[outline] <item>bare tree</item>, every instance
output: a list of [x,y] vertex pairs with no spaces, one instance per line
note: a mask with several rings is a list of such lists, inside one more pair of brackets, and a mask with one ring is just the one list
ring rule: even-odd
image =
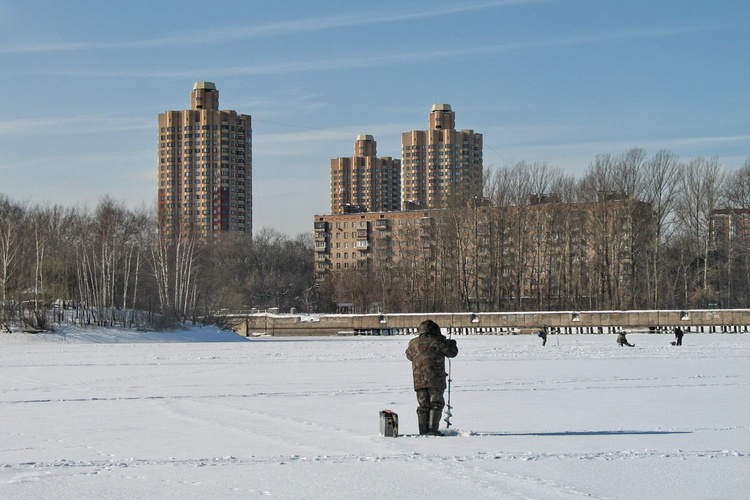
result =
[[[744,306],[750,298],[750,249],[747,244],[747,236],[741,231],[734,235],[734,228],[728,228],[727,237],[721,248],[717,248],[717,254],[721,254],[725,261],[723,276],[719,284],[724,286],[725,298],[728,306],[733,307]],[[750,220],[750,158],[745,161],[744,165],[737,170],[728,174],[725,185],[725,190],[727,205],[727,215],[731,221],[739,227],[744,226],[739,221]]]
[[654,308],[659,306],[667,285],[668,273],[665,268],[666,249],[675,229],[675,204],[679,186],[677,182],[680,168],[678,156],[669,151],[660,150],[649,161],[644,164],[642,194],[644,201],[650,204],[654,215],[651,228],[653,247],[646,277],[649,301],[649,306]]
[[19,244],[20,238],[21,224],[26,214],[23,207],[16,205],[11,202],[4,196],[0,195],[0,303],[5,304],[7,299],[8,286],[15,270],[17,265],[17,258],[21,249]]
[[156,282],[161,312],[166,324],[176,320],[185,320],[195,313],[195,306],[197,298],[196,289],[196,284],[198,269],[196,258],[197,247],[199,242],[196,233],[190,227],[178,222],[174,224],[175,234],[169,239],[155,236],[150,245],[150,263]]
[[19,271],[19,256],[21,249],[20,243],[23,219],[26,215],[24,208],[9,201],[4,195],[0,195],[0,324],[6,331],[10,332],[10,322],[16,319],[17,309],[15,303],[9,299],[9,288],[15,276]]
[[750,211],[750,159],[749,157],[739,169],[727,175],[726,197],[729,205],[738,209]]
[[720,206],[724,176],[717,158],[707,159],[699,156],[684,166],[680,180],[680,192],[677,204],[678,219],[682,236],[682,254],[681,265],[684,303],[690,306],[697,305],[706,306],[713,296],[714,289],[708,278],[712,264],[709,252],[711,243],[710,226],[711,212]]
[[595,160],[590,165],[579,185],[579,197],[586,202],[591,203],[592,213],[588,222],[590,226],[590,246],[592,250],[591,254],[587,256],[591,263],[591,287],[589,294],[594,300],[594,307],[613,308],[619,308],[619,294],[616,268],[617,262],[613,239],[610,230],[614,223],[613,205],[609,201],[621,199],[622,195],[616,191],[617,187],[616,181],[617,159],[610,154],[596,156]]

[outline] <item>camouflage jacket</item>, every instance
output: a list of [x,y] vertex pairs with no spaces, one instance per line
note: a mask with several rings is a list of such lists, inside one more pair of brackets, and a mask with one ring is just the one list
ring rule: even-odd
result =
[[412,363],[414,387],[415,390],[431,387],[445,390],[446,386],[445,357],[453,358],[459,353],[455,340],[449,340],[439,333],[423,333],[410,341],[405,355]]

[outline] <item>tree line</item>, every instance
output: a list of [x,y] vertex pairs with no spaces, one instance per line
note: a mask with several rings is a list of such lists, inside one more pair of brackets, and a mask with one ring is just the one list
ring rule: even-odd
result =
[[108,197],[103,198],[93,210],[77,207],[45,206],[13,201],[0,193],[0,331],[49,329],[52,323],[64,321],[83,324],[151,328],[169,327],[184,321],[219,321],[225,312],[261,308],[313,308],[310,292],[313,288],[312,239],[306,235],[290,238],[274,230],[264,229],[253,238],[237,234],[227,235],[211,245],[203,245],[188,234],[169,244],[159,239],[155,210],[133,209]]
[[[410,227],[394,236],[395,246],[385,247],[387,255],[374,255],[367,267],[330,274],[323,291],[334,302],[355,303],[358,311],[380,312],[586,310],[722,308],[746,308],[750,302],[750,247],[746,244],[750,222],[750,159],[739,169],[727,172],[716,158],[700,157],[685,161],[664,149],[649,157],[644,149],[635,148],[620,154],[598,154],[580,180],[546,163],[522,162],[486,173],[483,204],[455,203],[451,208],[431,217],[429,229]],[[719,239],[711,217],[719,209],[731,209],[737,217],[734,229]]]

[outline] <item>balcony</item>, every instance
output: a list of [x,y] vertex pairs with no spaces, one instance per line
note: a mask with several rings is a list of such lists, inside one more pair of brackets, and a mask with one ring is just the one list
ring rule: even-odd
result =
[[365,252],[369,250],[369,242],[366,240],[358,240],[355,244],[356,249],[360,251],[361,252]]

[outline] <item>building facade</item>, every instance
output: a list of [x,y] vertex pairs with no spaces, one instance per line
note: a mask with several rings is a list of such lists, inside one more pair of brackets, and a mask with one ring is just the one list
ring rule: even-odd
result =
[[404,209],[429,209],[464,205],[469,201],[482,196],[483,184],[483,136],[471,130],[456,131],[455,126],[455,115],[449,104],[434,104],[429,115],[429,129],[402,133],[402,203]]
[[403,236],[405,240],[407,235],[398,229],[416,226],[417,222],[430,220],[435,210],[411,211],[376,212],[323,215],[315,215],[314,234],[316,278],[321,281],[330,272],[352,269],[366,270],[372,267],[376,260],[389,260],[398,258],[391,245],[401,246],[399,239]]
[[499,208],[483,205],[456,208],[374,213],[359,213],[315,216],[314,229],[316,279],[322,282],[332,273],[356,270],[376,277],[383,269],[399,277],[416,276],[438,287],[450,282],[450,288],[463,290],[465,302],[471,303],[475,310],[487,310],[492,307],[556,306],[573,304],[602,305],[603,298],[584,296],[584,290],[599,289],[613,304],[628,300],[636,274],[633,255],[651,247],[646,238],[652,214],[649,204],[632,200],[609,200],[592,203],[559,203],[554,196],[536,196],[526,205]]
[[191,110],[168,111],[158,116],[158,212],[160,237],[172,241],[186,235],[195,236],[205,243],[211,242],[225,232],[252,234],[252,132],[250,115],[239,114],[234,110],[219,110],[219,92],[213,82],[196,82],[191,93]]
[[377,144],[372,135],[358,135],[354,144],[354,156],[331,159],[331,177],[330,181],[331,195],[331,214],[338,214],[354,212],[370,212],[399,210],[401,205],[400,191],[401,161],[390,157],[377,158]]
[[745,242],[750,234],[750,211],[743,209],[728,209],[717,209],[710,212],[710,230],[712,239],[715,245],[719,247],[725,246],[731,242],[739,241]]

